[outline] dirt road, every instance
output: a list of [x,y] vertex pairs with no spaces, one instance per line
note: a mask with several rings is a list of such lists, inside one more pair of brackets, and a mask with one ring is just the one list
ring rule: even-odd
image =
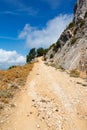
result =
[[28,77],[25,88],[19,93],[17,98],[15,99],[16,107],[15,107],[7,121],[2,123],[1,130],[87,130],[87,87],[80,84],[77,84],[77,82],[83,83],[86,82],[81,79],[77,78],[73,78],[69,76],[66,72],[62,72],[50,66],[45,65],[41,59],[40,57],[39,62],[35,63],[35,64],[33,69]]

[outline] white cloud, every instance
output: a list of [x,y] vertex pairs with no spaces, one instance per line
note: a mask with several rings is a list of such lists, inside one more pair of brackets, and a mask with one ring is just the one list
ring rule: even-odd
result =
[[8,51],[1,49],[0,50],[0,69],[6,69],[11,66],[14,65],[21,65],[25,64],[26,60],[27,59],[23,56],[19,54],[15,51]]
[[[9,10],[9,9],[1,12],[0,10],[0,14],[11,15],[28,15],[33,16],[37,15],[38,11],[38,9],[35,9],[31,6],[30,6],[25,2],[18,0],[0,0],[2,1],[8,4],[10,4],[8,5],[13,7],[13,9]],[[15,6],[15,11],[14,9]]]
[[58,5],[59,6],[61,2],[61,0],[40,0],[47,3],[50,5],[51,9],[57,9]]
[[31,7],[26,8],[28,7],[23,7],[25,8],[20,8],[12,11],[10,10],[0,12],[0,14],[11,15],[28,15],[33,16],[37,15],[38,11],[39,10],[35,10]]
[[0,39],[5,39],[12,40],[16,41],[20,39],[12,37],[4,36],[0,36]]
[[20,33],[18,37],[20,39],[25,39],[26,41],[26,42],[27,47],[31,48],[34,47],[36,48],[41,47],[45,47],[45,48],[50,46],[52,43],[56,42],[60,35],[72,19],[72,15],[60,15],[58,16],[53,19],[48,21],[46,25],[43,29],[40,29],[30,26],[30,24],[26,24],[23,29]]

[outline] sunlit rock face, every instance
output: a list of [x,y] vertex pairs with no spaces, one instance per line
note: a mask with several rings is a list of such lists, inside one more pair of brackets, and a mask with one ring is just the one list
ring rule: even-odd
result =
[[78,0],[74,8],[74,22],[77,23],[80,19],[84,19],[85,15],[87,12],[87,0]]
[[45,58],[48,63],[52,64],[57,67],[61,66],[63,68],[67,70],[79,69],[79,70],[83,71],[87,71],[87,0],[78,0],[76,5],[75,6],[74,13],[74,17],[72,21],[67,27],[61,35],[60,37],[55,44],[52,45],[47,53]]

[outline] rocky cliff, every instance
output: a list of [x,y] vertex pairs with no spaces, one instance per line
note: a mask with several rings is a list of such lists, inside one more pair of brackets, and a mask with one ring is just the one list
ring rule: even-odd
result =
[[80,19],[84,19],[85,15],[85,14],[87,11],[87,0],[78,0],[74,8],[74,22],[77,23]]
[[74,16],[73,20],[64,31],[61,35],[57,42],[51,46],[45,57],[47,62],[48,62],[55,65],[56,67],[60,66],[64,68],[64,69],[71,70],[77,69],[81,71],[87,71],[87,0],[78,0],[75,6],[74,11]]

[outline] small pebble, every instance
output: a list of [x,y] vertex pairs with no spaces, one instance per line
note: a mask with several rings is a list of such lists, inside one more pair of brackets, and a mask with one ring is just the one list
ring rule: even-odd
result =
[[29,113],[32,114],[32,112]]
[[42,119],[45,119],[43,116]]
[[37,128],[40,128],[39,124],[37,124]]
[[5,121],[1,120],[1,124],[2,123]]

